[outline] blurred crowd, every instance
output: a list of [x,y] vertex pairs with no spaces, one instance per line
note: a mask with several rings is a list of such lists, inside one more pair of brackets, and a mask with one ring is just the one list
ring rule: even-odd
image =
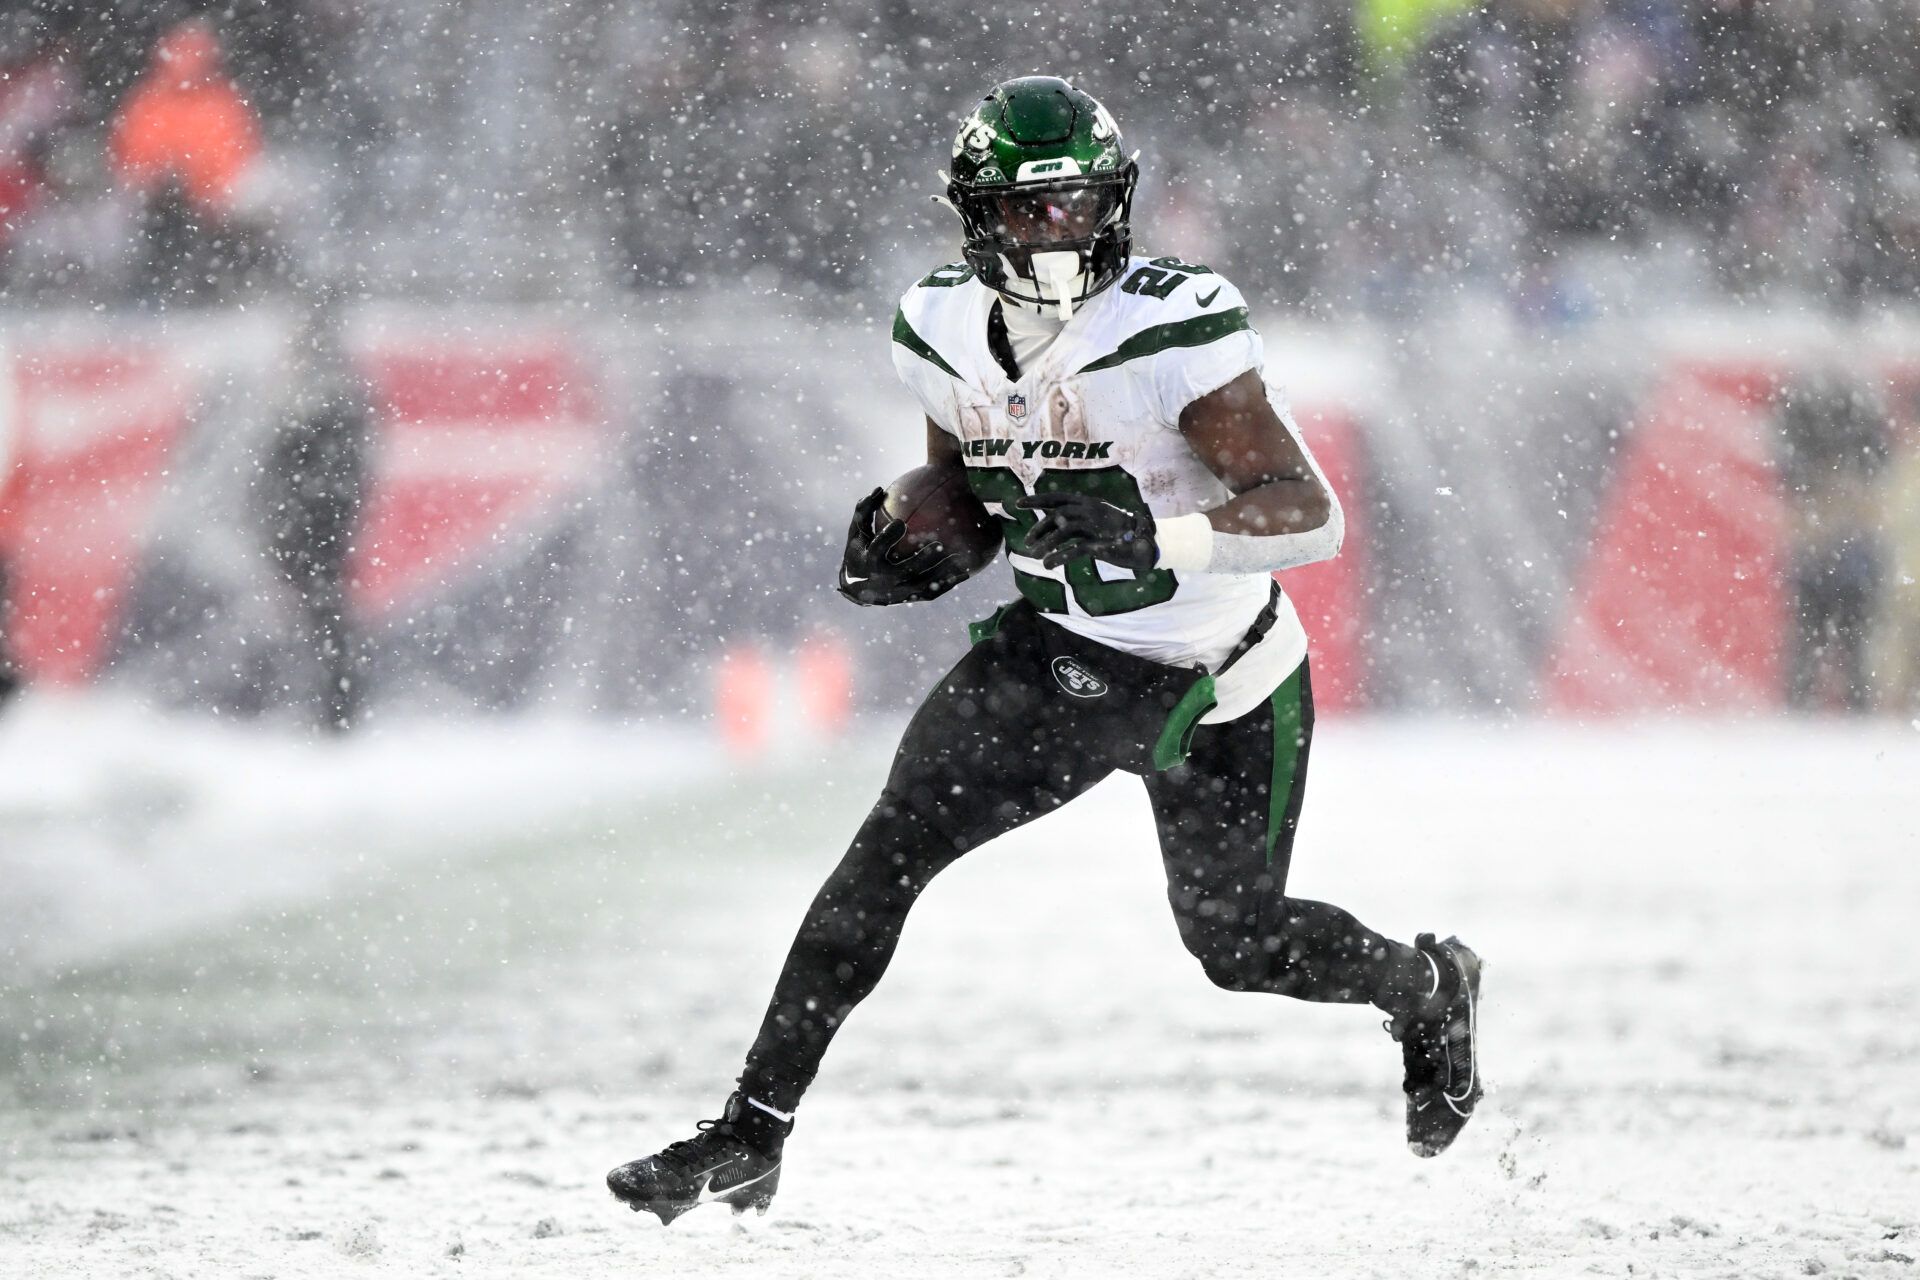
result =
[[1145,155],[1139,221],[1147,241],[1227,271],[1255,298],[1325,316],[1396,316],[1473,291],[1545,319],[1745,297],[1849,310],[1909,298],[1920,283],[1920,4],[1913,0],[1299,0],[1292,4],[1176,6],[1064,0],[1036,9],[831,0],[580,0],[564,7],[412,0],[238,0],[131,4],[10,3],[0,34],[0,255],[8,297],[94,301],[222,295],[251,276],[317,271],[377,293],[554,297],[617,289],[759,288],[827,303],[884,299],[952,247],[954,228],[930,201],[955,120],[994,79],[1047,68],[1074,77],[1106,100]]
[[277,160],[268,134],[290,128],[334,72],[319,48],[333,29],[321,19],[325,5],[302,5],[298,15],[265,5],[205,6],[67,4],[39,2],[4,4],[0,32],[0,283],[8,302],[99,307],[158,301],[216,302],[296,270],[299,228],[284,210],[301,195]]
[[[1283,5],[1063,0],[1044,6],[950,6],[903,0],[577,0],[562,6],[479,0],[0,0],[0,312],[225,305],[278,289],[305,315],[311,353],[264,480],[274,560],[302,603],[302,633],[321,657],[317,716],[337,728],[354,720],[359,696],[341,584],[373,414],[339,347],[341,298],[591,303],[635,315],[659,298],[777,296],[779,313],[885,321],[902,287],[958,253],[952,216],[932,202],[957,121],[997,79],[1046,70],[1069,76],[1104,99],[1141,155],[1139,245],[1218,267],[1266,311],[1408,333],[1466,302],[1541,328],[1668,310],[1807,308],[1839,315],[1911,305],[1920,287],[1920,0],[1295,0]],[[1787,696],[1804,706],[1920,705],[1920,399],[1816,380],[1789,389],[1780,416],[1781,470],[1795,503]],[[659,397],[664,415],[714,419],[737,385],[731,373],[683,369]],[[12,677],[0,651],[0,700]]]

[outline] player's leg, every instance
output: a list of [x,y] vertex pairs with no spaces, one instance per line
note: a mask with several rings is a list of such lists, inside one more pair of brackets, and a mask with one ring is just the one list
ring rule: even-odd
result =
[[1871,707],[1873,674],[1869,663],[1869,646],[1877,604],[1881,597],[1879,564],[1875,549],[1861,541],[1850,543],[1843,553],[1844,573],[1836,569],[1835,640],[1841,703],[1849,712],[1862,713]]
[[[1263,705],[1236,720],[1198,729],[1185,765],[1147,779],[1162,846],[1169,896],[1184,941],[1215,983],[1230,990],[1271,992],[1309,1001],[1371,1004],[1387,1013],[1407,1056],[1410,1139],[1421,1154],[1437,1154],[1470,1113],[1479,1089],[1471,1064],[1472,1003],[1477,994],[1479,959],[1453,939],[1441,944],[1423,934],[1412,947],[1371,929],[1339,906],[1287,895],[1291,853],[1302,805],[1313,726],[1310,674],[1304,663]],[[1429,1111],[1436,1105],[1458,1124],[1436,1136]]]
[[1395,1016],[1420,1004],[1434,985],[1434,968],[1419,950],[1373,931],[1338,906],[1285,895],[1290,856],[1304,793],[1313,722],[1307,669],[1304,665],[1261,706],[1234,721],[1198,728],[1186,764],[1146,779],[1160,838],[1169,896],[1184,942],[1216,984],[1229,989],[1267,991],[1311,1001],[1372,1004]]
[[1787,701],[1789,707],[1799,710],[1816,708],[1828,637],[1823,572],[1817,559],[1804,554],[1795,566],[1791,581],[1793,625],[1789,639]]
[[1004,632],[972,650],[923,702],[903,737],[885,787],[842,860],[818,892],[800,928],[747,1061],[741,1084],[755,1096],[787,1112],[797,1106],[838,1026],[880,980],[892,955],[908,910],[934,877],[965,852],[1061,806],[1105,777],[1112,769],[1071,735],[1058,732],[1051,711],[1061,696],[1037,681],[1045,673],[1044,654],[1028,647],[1025,634]]
[[777,1185],[780,1156],[795,1111],[839,1026],[881,980],[913,903],[936,875],[968,850],[1066,803],[1112,771],[1094,752],[1057,730],[1049,710],[1062,697],[1035,684],[1047,668],[1026,633],[1008,629],[972,650],[926,699],[906,730],[885,788],[842,859],[815,896],[796,935],[727,1113],[695,1139],[612,1171],[609,1187],[632,1207],[652,1210],[667,1223],[705,1198],[764,1208]]
[[[4,558],[0,558],[0,707],[4,705],[17,688],[19,683],[11,655],[8,630],[10,620],[8,614],[10,597],[8,593],[7,568]],[[4,472],[0,472],[0,489],[4,489],[6,479]]]

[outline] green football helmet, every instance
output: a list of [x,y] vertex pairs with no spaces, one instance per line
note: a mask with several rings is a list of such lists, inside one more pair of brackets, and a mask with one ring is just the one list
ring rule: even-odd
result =
[[1139,167],[1126,151],[1112,115],[1091,96],[1056,77],[1028,76],[997,84],[962,122],[954,143],[945,199],[962,219],[965,261],[982,281],[1011,301],[1068,318],[1074,308],[1106,289],[1123,274],[1131,251],[1130,213]]

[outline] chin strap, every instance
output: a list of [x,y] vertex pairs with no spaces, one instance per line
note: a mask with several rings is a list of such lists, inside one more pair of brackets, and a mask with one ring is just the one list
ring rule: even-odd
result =
[[1005,254],[1000,255],[1000,261],[1010,281],[1031,281],[1038,297],[1030,299],[1002,290],[1000,295],[1011,304],[1024,310],[1044,313],[1050,311],[1063,323],[1072,317],[1076,300],[1083,292],[1088,279],[1080,264],[1080,254],[1074,251],[1043,251],[1029,254],[1033,273],[1030,277],[1017,272]]
[[1065,321],[1072,317],[1073,300],[1080,292],[1085,280],[1080,254],[1075,251],[1047,251],[1031,253],[1029,257],[1040,296],[1055,308],[1059,319]]

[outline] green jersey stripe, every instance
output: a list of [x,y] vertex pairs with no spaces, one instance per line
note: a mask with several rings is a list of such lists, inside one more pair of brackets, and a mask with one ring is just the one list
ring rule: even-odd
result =
[[961,375],[936,351],[917,334],[906,320],[903,311],[896,311],[892,332],[892,340],[939,368],[955,379],[961,379]]
[[[1168,349],[1202,346],[1234,333],[1251,329],[1248,310],[1242,307],[1215,314],[1203,315],[1146,329],[1126,339],[1115,351],[1087,365],[1077,372],[1083,374],[1115,367],[1132,360],[1153,355]],[[896,325],[896,340],[900,330]]]

